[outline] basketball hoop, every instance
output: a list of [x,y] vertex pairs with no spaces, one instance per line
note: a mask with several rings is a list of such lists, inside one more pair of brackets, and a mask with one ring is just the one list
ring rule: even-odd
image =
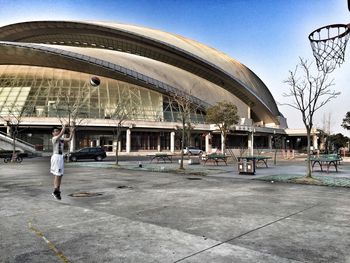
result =
[[313,51],[313,54],[316,59],[317,66],[319,70],[328,73],[332,72],[336,67],[344,62],[344,58],[346,46],[349,39],[350,34],[350,24],[334,24],[332,25],[328,25],[315,30],[309,36],[310,43]]

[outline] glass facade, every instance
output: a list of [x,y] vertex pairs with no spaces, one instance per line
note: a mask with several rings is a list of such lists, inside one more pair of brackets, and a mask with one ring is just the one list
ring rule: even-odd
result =
[[[177,108],[171,105],[169,98],[159,93],[136,85],[121,81],[107,78],[101,78],[101,84],[97,87],[90,86],[90,81],[91,75],[83,73],[59,69],[28,66],[0,65],[0,114],[6,114],[10,111],[17,112],[24,110],[24,116],[39,117],[47,117],[97,119],[118,119],[125,113],[128,120],[169,121],[178,121],[178,115]],[[204,122],[203,112],[198,111],[191,116],[193,122]]]

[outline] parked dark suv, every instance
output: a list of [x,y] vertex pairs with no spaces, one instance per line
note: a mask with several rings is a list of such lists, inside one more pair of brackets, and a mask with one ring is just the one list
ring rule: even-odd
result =
[[86,147],[88,148],[83,148],[75,152],[71,152],[70,155],[70,160],[75,162],[76,161],[82,159],[95,159],[96,161],[100,161],[106,158],[106,153],[104,149],[100,147]]

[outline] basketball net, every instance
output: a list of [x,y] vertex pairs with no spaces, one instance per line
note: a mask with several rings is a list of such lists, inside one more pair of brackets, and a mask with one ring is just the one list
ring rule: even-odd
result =
[[310,43],[313,51],[313,54],[316,60],[317,66],[319,70],[328,73],[332,72],[336,67],[344,62],[344,58],[346,46],[349,39],[350,34],[350,25],[340,24],[335,24],[319,28],[312,32],[309,36]]

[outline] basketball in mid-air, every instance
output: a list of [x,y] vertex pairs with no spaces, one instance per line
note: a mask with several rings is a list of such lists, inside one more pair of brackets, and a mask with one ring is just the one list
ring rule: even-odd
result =
[[99,78],[96,76],[92,76],[94,77],[91,77],[90,81],[90,85],[94,87],[95,87],[99,86],[101,82]]

